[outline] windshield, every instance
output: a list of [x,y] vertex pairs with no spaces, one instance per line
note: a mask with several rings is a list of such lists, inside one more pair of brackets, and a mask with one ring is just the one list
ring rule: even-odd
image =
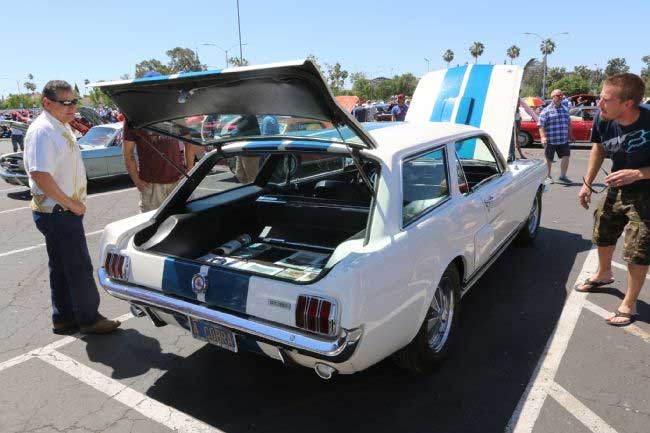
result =
[[222,141],[232,141],[240,138],[244,139],[270,137],[307,137],[341,143],[345,142],[357,144],[362,144],[361,139],[347,126],[337,128],[330,122],[324,120],[266,114],[255,115],[241,114],[227,114],[213,113],[204,115],[192,116],[153,124],[148,128],[167,134],[188,140],[200,145],[210,145]]
[[98,147],[105,147],[109,145],[114,137],[118,133],[118,129],[106,127],[93,127],[82,137],[78,140],[78,144],[82,145]]

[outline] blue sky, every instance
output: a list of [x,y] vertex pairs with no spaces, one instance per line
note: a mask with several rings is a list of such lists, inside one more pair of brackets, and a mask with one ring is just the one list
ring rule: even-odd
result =
[[[441,55],[448,48],[455,52],[454,64],[472,62],[468,49],[474,41],[484,42],[486,49],[479,62],[504,63],[506,49],[514,43],[521,48],[520,66],[532,57],[540,57],[538,39],[522,32],[536,32],[543,36],[568,31],[569,35],[556,35],[556,51],[549,58],[549,66],[605,66],[609,58],[624,57],[634,73],[642,68],[641,56],[650,54],[646,36],[650,17],[650,0],[589,1],[499,1],[479,0],[437,1],[331,0],[325,1],[297,0],[239,0],[244,57],[254,64],[299,59],[313,53],[322,64],[339,62],[348,72],[362,71],[371,77],[409,72],[419,76],[427,72],[426,57],[432,70],[446,67]],[[202,43],[214,43],[238,55],[237,9],[236,0],[136,1],[109,0],[103,1],[40,0],[24,1],[6,0],[0,10],[0,33],[3,43],[0,71],[0,95],[25,91],[23,84],[30,72],[39,90],[50,79],[64,79],[83,88],[83,80],[114,80],[126,73],[134,75],[134,65],[142,60],[156,58],[166,62],[165,50],[178,46],[196,49],[201,61],[212,69],[224,67],[224,52]]]

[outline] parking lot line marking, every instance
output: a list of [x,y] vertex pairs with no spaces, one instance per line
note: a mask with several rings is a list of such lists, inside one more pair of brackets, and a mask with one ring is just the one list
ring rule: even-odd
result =
[[[529,383],[506,427],[505,431],[509,433],[528,433],[532,432],[569,342],[572,335],[586,299],[584,294],[571,290],[563,308],[560,318],[546,345]],[[594,248],[589,252],[575,283],[577,284],[585,279],[596,269],[598,262],[597,250]]]
[[[0,363],[0,372],[3,370],[19,364],[35,357],[45,355],[57,349],[73,342],[80,338],[83,334],[77,333],[76,334],[65,337],[47,345],[33,350],[25,354],[19,355],[4,362]],[[134,317],[130,312],[113,319],[124,322]]]
[[[36,245],[20,249],[9,251],[4,253],[0,253],[0,257],[3,257],[23,252],[32,250],[43,247],[47,244],[41,243]],[[97,231],[86,233],[86,237],[98,234],[103,232],[104,230],[102,229]]]
[[1,189],[0,192],[0,193],[16,191],[22,190],[27,191],[29,187],[23,186],[19,187],[17,187],[5,189]]
[[554,382],[549,389],[550,396],[571,413],[573,416],[593,433],[617,433],[616,430],[602,419],[560,385]]
[[[644,340],[646,343],[650,343],[650,334],[639,327],[633,324],[620,328],[627,332],[640,338]],[[612,313],[597,305],[587,300],[584,307],[599,316],[605,319],[609,318],[612,314]]]
[[[101,193],[88,195],[87,197],[88,199],[98,197],[130,191],[136,189],[135,187],[130,187],[132,188],[128,188],[120,190],[112,191]],[[15,212],[17,211],[31,209],[30,205],[25,207],[23,207],[5,210],[4,211],[0,211],[0,214]]]
[[[627,272],[627,266],[623,264],[613,261],[612,262],[612,266],[619,269],[623,270]],[[650,279],[650,275],[646,275],[645,279]]]
[[105,394],[150,419],[159,423],[173,431],[188,433],[196,433],[211,432],[218,433],[222,431],[203,422],[132,389],[116,380],[106,376],[79,362],[57,351],[53,351],[46,355],[39,356],[40,359],[86,384]]

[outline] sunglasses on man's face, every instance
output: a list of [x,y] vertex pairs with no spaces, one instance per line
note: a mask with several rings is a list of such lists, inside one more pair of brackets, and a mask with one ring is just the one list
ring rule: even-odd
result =
[[68,106],[77,105],[79,101],[79,99],[75,98],[74,99],[66,100],[62,100],[50,99],[50,101],[58,103],[67,107]]
[[[598,194],[602,192],[609,187],[606,185],[603,186],[598,188],[594,188],[592,185],[588,184],[587,183],[584,177],[581,179],[583,180],[583,184],[586,185],[589,190],[593,193]],[[601,167],[600,170],[607,176],[609,173]]]

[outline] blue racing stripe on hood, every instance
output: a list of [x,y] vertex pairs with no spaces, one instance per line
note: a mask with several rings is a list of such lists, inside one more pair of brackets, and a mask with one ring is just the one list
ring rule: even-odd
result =
[[[205,305],[223,308],[237,312],[246,313],[246,307],[250,275],[223,268],[210,267],[208,271],[208,288],[205,294]],[[172,258],[166,258],[164,266],[162,284],[162,291],[167,294],[175,295],[186,299],[197,300],[197,296],[192,289],[192,277],[200,272],[201,265],[196,263],[180,261]]]
[[446,73],[437,98],[433,108],[430,120],[437,122],[443,122],[450,121],[455,101],[459,94],[460,90],[467,69],[467,65],[461,67],[451,68]]
[[[461,102],[456,119],[456,123],[462,123],[480,128],[482,117],[485,107],[486,96],[488,90],[493,69],[493,65],[474,65],[471,70],[470,74]],[[459,156],[465,158],[473,158],[475,147],[475,139],[474,145],[464,144]]]

